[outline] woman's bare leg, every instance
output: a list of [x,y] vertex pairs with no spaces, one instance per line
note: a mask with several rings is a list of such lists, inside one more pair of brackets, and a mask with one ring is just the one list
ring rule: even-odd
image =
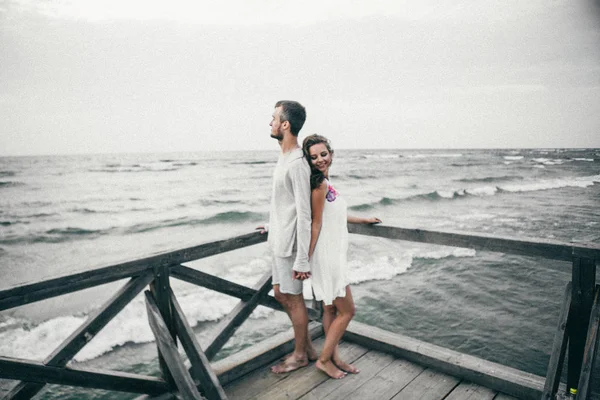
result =
[[[338,379],[346,375],[334,363],[334,355],[337,349],[338,344],[355,312],[355,308],[349,285],[346,289],[346,296],[337,298],[333,302],[333,306],[326,306],[324,311],[323,320],[324,329],[326,333],[325,343],[322,351],[316,364],[317,368],[328,374],[330,377]],[[342,363],[338,353],[337,359]],[[350,364],[343,363],[346,367]]]

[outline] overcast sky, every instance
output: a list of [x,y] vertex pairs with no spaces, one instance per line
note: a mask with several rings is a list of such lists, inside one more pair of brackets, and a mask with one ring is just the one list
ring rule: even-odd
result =
[[337,148],[431,148],[600,147],[600,0],[412,0],[326,1],[225,0],[219,1],[165,0],[0,0],[0,155],[276,149],[268,126],[275,101],[292,98],[306,105],[308,117],[300,136],[318,132],[330,137]]

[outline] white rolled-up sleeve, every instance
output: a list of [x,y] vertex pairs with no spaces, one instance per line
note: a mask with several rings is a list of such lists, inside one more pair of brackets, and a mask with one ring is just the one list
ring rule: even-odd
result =
[[305,159],[302,158],[295,161],[303,164],[290,168],[290,177],[293,189],[297,216],[296,227],[297,252],[293,267],[293,270],[300,272],[310,272],[310,267],[308,257],[311,235],[311,200],[310,177],[310,169]]

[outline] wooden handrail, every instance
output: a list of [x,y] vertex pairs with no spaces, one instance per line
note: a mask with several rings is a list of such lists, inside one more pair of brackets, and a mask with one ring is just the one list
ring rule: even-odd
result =
[[[117,264],[84,272],[5,289],[0,291],[0,311],[37,301],[139,275],[147,270],[166,265],[173,266],[261,243],[267,241],[267,235],[254,232],[240,236],[164,253],[141,259]],[[540,239],[519,240],[482,234],[471,234],[413,229],[380,225],[349,224],[348,228],[350,233],[400,240],[468,248],[484,251],[490,251],[568,261],[572,261],[573,257],[600,260],[600,245],[592,244],[576,244]]]
[[502,253],[567,261],[572,261],[574,257],[600,260],[600,245],[592,244],[575,244],[543,239],[528,239],[524,240],[479,234],[472,234],[423,230],[379,225],[349,224],[348,228],[350,233],[393,239],[433,244],[467,248],[483,251],[502,252]]
[[268,239],[266,235],[256,232],[228,239],[207,243],[192,247],[168,252],[137,260],[117,264],[80,273],[73,274],[29,284],[22,285],[0,291],[0,311],[73,292],[126,278],[137,276],[148,270],[153,270],[159,267],[177,265],[264,242]]

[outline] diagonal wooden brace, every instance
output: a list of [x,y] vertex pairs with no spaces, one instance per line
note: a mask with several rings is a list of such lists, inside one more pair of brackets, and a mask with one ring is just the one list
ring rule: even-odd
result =
[[240,301],[232,311],[221,321],[217,327],[217,331],[211,343],[207,348],[205,353],[208,360],[212,360],[218,352],[225,344],[230,337],[234,334],[237,329],[250,315],[259,303],[262,298],[268,294],[272,287],[271,282],[272,280],[271,271],[263,275],[255,287],[256,291],[250,299],[246,301]]

